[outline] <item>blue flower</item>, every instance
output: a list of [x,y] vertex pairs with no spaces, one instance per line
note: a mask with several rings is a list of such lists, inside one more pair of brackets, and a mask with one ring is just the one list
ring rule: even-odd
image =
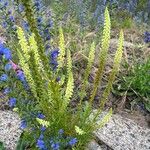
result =
[[7,94],[11,91],[10,88],[5,88],[3,94]]
[[6,22],[2,22],[2,27],[5,28],[7,27],[7,23]]
[[64,131],[63,129],[60,129],[58,133],[61,135],[65,132]]
[[53,21],[51,20],[50,19],[47,25],[47,27],[51,28],[53,25]]
[[9,101],[9,105],[10,107],[14,107],[16,104],[16,98],[10,98]]
[[41,150],[45,150],[46,148],[44,140],[43,141],[44,137],[42,133],[37,141],[37,144],[36,144],[39,149]]
[[20,4],[19,3],[18,9],[20,13],[24,11],[24,6]]
[[37,117],[40,119],[44,119],[45,117],[45,115],[41,113],[38,113]]
[[25,78],[24,74],[22,70],[18,70],[17,72],[17,76],[20,81],[25,82],[26,81]]
[[37,20],[38,23],[41,23],[42,22],[42,18],[40,17],[38,17]]
[[6,1],[4,4],[5,8],[6,7],[8,6],[8,2]]
[[147,30],[144,34],[144,41],[145,43],[149,43],[150,41],[150,32],[147,32]]
[[13,66],[9,63],[7,63],[4,68],[6,70],[4,71],[9,71],[12,67]]
[[3,49],[4,56],[6,60],[10,60],[12,57],[11,51],[7,48]]
[[57,58],[59,53],[59,49],[54,49],[56,50],[51,51],[51,57],[52,59],[56,59]]
[[9,16],[12,12],[11,10],[8,10],[8,11]]
[[47,35],[46,39],[47,41],[50,40],[51,36],[50,38],[50,35]]
[[54,49],[56,50],[51,51],[50,58],[51,56],[51,60],[50,63],[52,67],[53,71],[54,70],[56,69],[58,65],[57,58],[59,53],[59,49]]
[[10,22],[15,22],[15,20],[14,16],[10,16],[9,19],[12,21]]
[[23,27],[27,32],[29,29],[29,24],[25,21],[23,21]]
[[44,126],[42,126],[40,130],[42,131],[42,132],[46,130],[46,127]]
[[6,74],[2,74],[0,77],[0,81],[7,81],[8,80],[8,76]]
[[50,47],[51,46],[47,44],[45,47],[47,51]]
[[21,120],[20,130],[21,128],[22,130],[26,128],[27,127],[27,123],[26,120]]
[[11,51],[7,48],[6,49],[4,45],[0,43],[0,55],[4,55],[4,57],[6,60],[10,60],[12,57]]
[[60,146],[59,143],[52,143],[51,146],[52,149],[55,150],[59,150]]
[[72,139],[67,143],[71,146],[74,146],[77,142],[78,141],[77,138],[74,138]]

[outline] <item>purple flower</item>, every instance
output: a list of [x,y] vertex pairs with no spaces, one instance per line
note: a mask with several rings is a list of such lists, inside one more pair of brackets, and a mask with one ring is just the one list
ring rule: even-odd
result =
[[78,141],[77,138],[74,138],[70,140],[68,144],[71,146],[74,146],[77,142]]
[[59,143],[52,143],[51,146],[52,149],[55,150],[59,150],[60,146]]
[[16,104],[16,98],[10,98],[9,101],[9,105],[10,107],[14,107]]
[[26,128],[27,126],[27,122],[25,120],[21,120],[20,130],[21,128],[22,130]]
[[7,81],[8,80],[8,76],[6,74],[2,74],[0,77],[0,81]]

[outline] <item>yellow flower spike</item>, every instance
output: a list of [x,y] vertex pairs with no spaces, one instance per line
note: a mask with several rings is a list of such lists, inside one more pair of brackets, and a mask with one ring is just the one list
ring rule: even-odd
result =
[[77,126],[75,126],[75,130],[77,134],[82,135],[86,133],[86,132],[81,129]]
[[62,66],[63,67],[65,52],[65,43],[63,31],[61,27],[60,26],[59,33],[59,53],[57,61],[58,61],[58,68],[59,70]]
[[18,112],[18,108],[16,107],[14,108],[13,109],[14,112]]
[[41,125],[47,127],[49,127],[50,123],[49,122],[42,119],[36,118],[37,122]]

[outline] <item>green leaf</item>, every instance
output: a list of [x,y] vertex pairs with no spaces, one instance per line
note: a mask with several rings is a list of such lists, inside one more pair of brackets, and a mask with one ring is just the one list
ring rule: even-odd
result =
[[0,150],[6,150],[4,146],[3,142],[0,142]]
[[23,138],[23,132],[22,135],[21,135],[19,140],[17,144],[16,150],[25,150],[26,148],[26,147],[30,144],[26,142]]

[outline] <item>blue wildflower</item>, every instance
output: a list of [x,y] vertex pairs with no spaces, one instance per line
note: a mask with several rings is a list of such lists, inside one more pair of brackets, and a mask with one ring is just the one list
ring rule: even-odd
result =
[[16,98],[10,98],[9,101],[9,105],[10,107],[14,107],[16,104]]
[[3,94],[7,94],[11,91],[10,88],[5,88],[3,92]]
[[4,68],[6,70],[4,71],[9,71],[12,67],[13,66],[9,63],[7,63]]
[[4,45],[0,43],[0,55],[4,55],[4,57],[6,60],[10,60],[12,57],[11,51],[7,48],[6,49]]
[[6,60],[10,60],[12,57],[11,51],[7,48],[5,48],[4,50],[3,48],[3,53],[4,57]]
[[44,119],[45,117],[45,115],[41,113],[38,113],[37,117],[40,119]]
[[47,35],[46,39],[47,41],[50,40],[51,36],[50,38],[50,35]]
[[56,80],[56,82],[59,82],[60,81],[60,77],[57,77]]
[[15,22],[15,20],[14,16],[10,16],[9,19],[12,21],[10,22]]
[[60,146],[59,143],[52,143],[51,146],[52,149],[55,150],[59,150]]
[[24,6],[20,4],[19,3],[18,9],[20,13],[24,11]]
[[4,4],[5,8],[6,7],[8,6],[8,2],[6,1]]
[[7,27],[7,22],[2,22],[2,27],[5,28]]
[[60,129],[58,133],[61,135],[65,132],[64,131],[63,129]]
[[17,72],[17,76],[20,81],[25,82],[26,81],[25,78],[24,74],[22,70],[18,70]]
[[39,149],[42,150],[44,149],[45,150],[46,148],[44,140],[43,141],[44,137],[42,133],[37,141],[37,144],[36,144]]
[[56,50],[51,51],[51,57],[52,59],[56,59],[57,58],[59,53],[59,49],[54,49]]
[[56,49],[50,52],[52,53],[50,54],[51,58],[50,64],[52,65],[52,69],[55,70],[57,68],[58,64],[57,59],[59,52],[59,51],[60,50]]
[[53,21],[51,20],[50,19],[47,25],[47,27],[51,28],[53,25]]
[[46,130],[46,127],[44,126],[42,126],[40,130],[42,131],[42,132]]
[[8,10],[8,11],[9,16],[12,12],[12,10]]
[[144,41],[145,43],[149,43],[150,41],[150,32],[147,32],[147,30],[144,34]]
[[8,76],[6,74],[2,74],[0,77],[0,81],[7,81],[8,80]]
[[38,17],[37,20],[38,23],[41,23],[42,22],[42,18],[40,17]]
[[29,25],[25,20],[23,23],[23,27],[27,32],[29,29]]
[[21,120],[20,130],[21,128],[22,130],[26,128],[27,127],[27,123],[26,120]]
[[74,138],[72,139],[67,143],[71,146],[74,146],[77,142],[78,141],[77,138]]
[[50,48],[50,45],[48,44],[45,46],[46,50]]

